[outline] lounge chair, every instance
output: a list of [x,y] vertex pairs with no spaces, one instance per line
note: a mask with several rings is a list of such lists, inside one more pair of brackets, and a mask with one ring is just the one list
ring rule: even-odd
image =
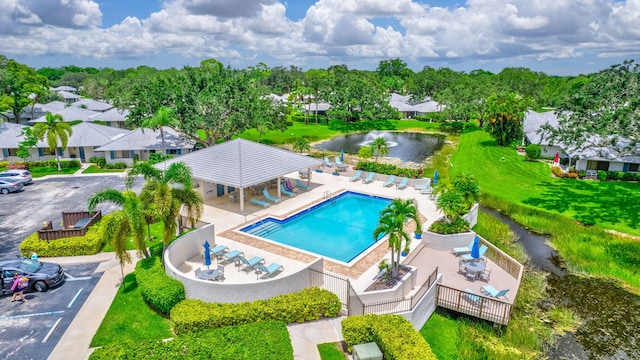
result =
[[416,189],[421,189],[430,188],[431,186],[431,179],[429,179],[427,178],[425,183],[421,184],[415,184],[414,187]]
[[473,240],[465,247],[458,247],[452,248],[451,252],[456,256],[457,256],[470,253],[474,242],[474,240]]
[[499,291],[492,286],[490,285],[486,285],[482,287],[481,286],[481,291],[485,296],[489,296],[495,298],[505,297],[503,298],[507,300],[509,299],[506,297],[506,293],[510,290],[509,289],[505,289]]
[[284,181],[284,186],[286,190],[291,191],[295,190],[294,189],[294,188],[291,183],[289,179],[286,179],[285,183]]
[[280,202],[280,198],[272,197],[269,193],[267,189],[263,189],[263,194],[266,200],[270,201],[276,204]]
[[280,185],[281,189],[281,193],[282,193],[291,197],[295,197],[296,195],[295,193],[288,190],[287,190],[283,184]]
[[[479,250],[479,258],[482,258],[487,250],[488,250],[488,247],[485,245],[481,245],[480,249]],[[462,255],[462,260],[465,261],[471,261],[476,259],[471,256],[471,254],[464,254],[466,255]]]
[[428,195],[432,194],[432,190],[434,190],[430,187],[426,188],[420,189],[420,193],[423,195]]
[[406,188],[408,184],[409,179],[407,177],[403,177],[405,178],[402,178],[401,182],[397,184],[397,189],[402,190]]
[[375,173],[373,172],[369,172],[368,176],[364,179],[363,178],[363,183],[367,184],[373,182],[374,180]]
[[275,263],[273,263],[267,267],[265,265],[261,264],[257,264],[256,269],[257,278],[266,278],[274,276],[277,272],[283,271],[283,266],[279,264]]
[[384,183],[384,187],[390,187],[395,184],[395,175],[390,175],[389,179]]
[[239,260],[239,265],[238,270],[242,269],[244,271],[248,272],[253,271],[255,270],[257,265],[260,264],[264,264],[264,260],[262,257],[256,256],[255,256],[248,260],[243,256],[238,256],[237,260]]
[[464,299],[470,302],[475,305],[479,304],[481,300],[481,297],[477,295],[474,295],[474,291],[468,288],[464,290],[464,291],[461,295]]
[[324,165],[328,167],[332,167],[335,165],[328,159],[330,158],[326,157],[324,159]]
[[271,204],[267,202],[259,200],[260,199],[251,198],[250,201],[251,202],[258,205],[263,206],[265,208],[269,207]]
[[223,256],[225,253],[229,251],[228,247],[224,245],[219,245],[214,248],[210,249],[210,253],[214,255],[219,258]]
[[355,175],[349,179],[350,182],[354,182],[360,180],[361,180],[362,172],[362,170],[357,170]]
[[299,179],[295,179],[296,184],[298,188],[300,188],[304,190],[309,190],[310,188],[310,186],[308,186],[302,183]]
[[344,164],[340,159],[339,157],[335,157],[334,161],[336,165],[344,165]]
[[234,250],[230,252],[228,252],[223,254],[221,258],[225,263],[235,262],[238,257],[240,256],[244,256],[244,252],[243,252],[239,250]]

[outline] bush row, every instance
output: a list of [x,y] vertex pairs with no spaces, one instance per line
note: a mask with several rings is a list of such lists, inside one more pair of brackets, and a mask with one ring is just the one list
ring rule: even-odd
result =
[[421,177],[423,174],[423,169],[419,169],[401,168],[391,164],[385,164],[373,162],[364,162],[362,161],[357,163],[357,169],[369,172],[374,172],[380,174],[394,175],[402,177],[415,178]]
[[[42,167],[57,168],[58,164],[55,158],[47,160],[32,161],[24,163],[25,162],[17,162],[13,164],[20,165],[24,165],[21,167],[17,166],[14,168],[28,168],[26,169],[37,167]],[[60,168],[80,168],[82,163],[78,160],[60,160]]]
[[[89,158],[89,162],[94,164],[98,166],[99,168],[108,169],[123,169],[127,168],[127,164],[124,162],[117,162],[112,164],[106,163],[106,159],[101,157],[94,157],[96,156]],[[150,154],[153,155],[155,154]],[[157,154],[160,155],[162,154]]]
[[[640,181],[640,173],[629,172],[611,171],[607,171],[597,170],[597,178],[601,181]],[[565,173],[558,167],[552,167],[551,170],[554,175],[558,177],[564,178],[564,177],[576,179],[581,177],[581,179],[586,177],[586,171],[582,170],[578,171],[570,171],[569,173]]]
[[101,236],[102,232],[100,228],[100,223],[104,220],[103,216],[103,220],[91,226],[87,231],[84,236],[71,237],[52,240],[39,240],[37,231],[27,237],[20,245],[20,251],[22,255],[26,256],[32,252],[34,252],[43,257],[73,256],[88,255],[92,255],[101,251],[105,244]]
[[379,315],[369,314],[361,316],[353,316],[346,318],[342,321],[342,334],[350,352],[352,351],[353,345],[375,342],[383,353],[385,359],[392,360],[400,360],[437,359],[431,350],[429,345],[419,332],[414,329],[411,323],[400,315]]
[[436,221],[429,226],[429,231],[431,231],[440,234],[452,234],[463,233],[470,230],[470,226],[469,222],[464,219],[460,217],[455,220],[450,222],[446,221],[447,220]]
[[186,298],[184,286],[181,282],[167,275],[163,268],[159,257],[152,257],[140,260],[136,265],[136,279],[142,296],[152,307],[165,314],[169,314],[174,307]]
[[9,161],[0,161],[0,168],[5,169],[3,168],[8,168],[10,163]]
[[134,342],[114,343],[96,350],[89,356],[90,360],[137,359],[293,359],[293,350],[287,329],[285,324],[280,322],[261,322],[250,324],[240,325],[179,336],[169,341],[157,340]]
[[171,319],[174,324],[174,331],[178,334],[191,333],[213,328],[264,321],[280,321],[288,324],[296,322],[314,321],[324,317],[335,317],[339,315],[341,304],[338,296],[326,290],[315,288],[308,288],[296,293],[280,295],[269,299],[232,304],[228,303],[208,303],[200,300],[190,299],[184,301],[175,306],[171,312]]

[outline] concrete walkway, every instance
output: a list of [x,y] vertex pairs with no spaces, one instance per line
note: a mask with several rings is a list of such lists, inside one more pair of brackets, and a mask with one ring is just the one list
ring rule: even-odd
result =
[[318,344],[338,342],[342,341],[341,322],[343,318],[342,317],[297,324],[287,325],[294,353],[294,359],[315,360],[321,360],[317,346]]

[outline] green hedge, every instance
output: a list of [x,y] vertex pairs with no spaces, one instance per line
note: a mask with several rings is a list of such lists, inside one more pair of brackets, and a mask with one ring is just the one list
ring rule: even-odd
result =
[[159,311],[168,315],[175,306],[186,298],[184,286],[181,282],[167,275],[163,268],[159,257],[150,257],[139,261],[136,265],[136,279],[142,296],[148,303]]
[[389,164],[385,164],[373,162],[364,162],[362,161],[357,163],[357,169],[369,172],[374,172],[380,174],[396,175],[400,177],[417,178],[421,177],[423,174],[423,169],[400,168],[394,165]]
[[171,312],[171,319],[174,323],[174,331],[178,334],[191,333],[213,328],[263,321],[280,321],[286,323],[314,321],[324,317],[335,317],[339,315],[341,307],[339,297],[329,291],[317,288],[309,288],[299,292],[281,295],[268,299],[233,304],[227,303],[208,303],[200,300],[188,299],[175,306]]
[[105,244],[102,238],[100,225],[101,221],[91,226],[87,231],[84,236],[63,238],[52,240],[39,240],[37,232],[30,235],[20,244],[20,251],[22,255],[26,256],[32,252],[34,252],[43,257],[73,256],[88,255],[92,255],[101,251]]
[[470,230],[470,223],[461,217],[453,221],[449,222],[445,220],[443,221],[436,221],[429,226],[429,231],[440,234],[453,234],[462,233],[466,232]]
[[342,332],[344,340],[348,346],[348,350],[352,351],[353,345],[375,342],[383,353],[385,359],[390,360],[417,360],[421,359],[430,360],[437,360],[436,356],[432,352],[430,347],[426,341],[408,320],[398,315],[378,315],[370,314],[361,316],[354,316],[346,318],[342,321]]
[[154,340],[136,343],[132,342],[116,343],[97,349],[89,356],[90,360],[141,359],[261,359],[293,359],[293,349],[285,323],[273,322],[261,322],[205,331],[193,334],[183,335],[168,341]]

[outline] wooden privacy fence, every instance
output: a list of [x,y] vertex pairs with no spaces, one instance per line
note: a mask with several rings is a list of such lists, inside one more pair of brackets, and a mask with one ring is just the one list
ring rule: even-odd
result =
[[89,227],[101,219],[101,210],[92,213],[88,212],[62,212],[62,221],[65,227],[60,229],[54,229],[51,220],[42,229],[38,230],[38,238],[42,240],[55,240],[61,238],[80,236],[84,236]]

